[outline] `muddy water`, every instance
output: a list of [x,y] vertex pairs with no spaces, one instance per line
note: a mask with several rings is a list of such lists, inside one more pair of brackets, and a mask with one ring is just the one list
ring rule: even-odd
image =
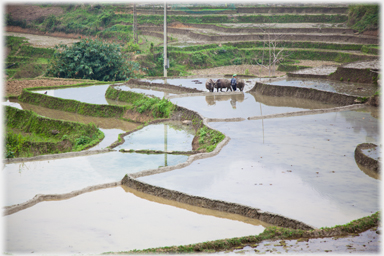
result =
[[192,150],[192,142],[195,132],[193,127],[186,126],[181,124],[181,122],[173,121],[171,122],[166,122],[159,124],[155,124],[147,126],[142,129],[127,136],[125,136],[125,142],[121,145],[115,148],[118,149],[149,149],[153,150],[176,151],[188,151]]
[[160,166],[171,165],[175,165],[186,161],[187,156],[158,154],[151,155],[131,153],[111,152],[88,156],[81,156],[69,158],[9,164],[5,165],[2,172],[5,183],[6,191],[4,204],[8,206],[24,202],[32,198],[37,194],[53,194],[68,193],[74,190],[78,190],[89,186],[107,183],[121,180],[127,173],[133,173],[144,170],[157,168]]
[[176,104],[198,112],[205,117],[214,118],[230,118],[241,117],[245,118],[249,117],[300,111],[304,110],[336,107],[338,105],[332,104],[326,104],[315,101],[285,97],[274,97],[259,95],[255,93],[244,93],[236,94],[223,92],[219,95],[199,96],[194,96],[182,98],[174,98],[170,100]]
[[234,237],[259,234],[265,229],[261,224],[253,225],[221,216],[207,215],[198,213],[178,207],[146,200],[126,191],[120,187],[106,189],[80,195],[69,200],[43,202],[20,212],[4,217],[5,222],[7,242],[4,251],[15,253],[72,253],[98,253],[112,251],[125,251],[135,249],[141,249],[164,246],[180,245]]
[[316,79],[318,80],[311,79],[307,79],[287,78],[289,79],[280,80],[275,82],[271,82],[270,84],[284,86],[290,86],[299,87],[312,88],[320,90],[334,92],[351,95],[358,96],[370,96],[374,94],[378,90],[378,86],[369,84],[349,83],[326,80]]
[[379,202],[379,194],[380,182],[370,177],[357,167],[354,157],[354,151],[357,145],[364,142],[378,143],[380,139],[377,119],[371,116],[370,112],[356,111],[344,111],[344,112],[252,121],[212,123],[210,125],[228,135],[232,139],[216,157],[197,161],[182,169],[166,173],[139,178],[140,181],[195,195],[244,204],[305,222],[316,227],[332,226],[347,223],[352,220],[366,216],[380,209]]

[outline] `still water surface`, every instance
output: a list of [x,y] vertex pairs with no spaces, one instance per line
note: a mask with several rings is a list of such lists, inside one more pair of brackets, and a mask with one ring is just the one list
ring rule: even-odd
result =
[[201,214],[190,209],[186,210],[181,206],[170,205],[141,198],[119,186],[114,188],[100,190],[80,195],[69,200],[42,202],[32,207],[4,217],[6,230],[6,243],[5,252],[20,253],[55,253],[77,254],[82,253],[98,253],[113,251],[122,251],[202,242],[212,240],[260,234],[264,229],[263,222],[249,224],[243,219],[237,220],[227,216],[216,216],[210,213]]

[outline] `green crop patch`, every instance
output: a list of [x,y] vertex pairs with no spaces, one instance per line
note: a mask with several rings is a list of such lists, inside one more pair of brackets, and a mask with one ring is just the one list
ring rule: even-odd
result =
[[5,158],[22,157],[28,157],[45,154],[52,154],[73,151],[79,151],[95,145],[104,138],[104,134],[93,124],[84,124],[41,117],[32,111],[20,110],[6,105],[5,112],[7,133],[6,134],[6,143]]

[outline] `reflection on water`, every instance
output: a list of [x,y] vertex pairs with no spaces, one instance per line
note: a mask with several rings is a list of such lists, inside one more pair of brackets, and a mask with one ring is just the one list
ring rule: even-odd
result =
[[244,94],[243,93],[241,94],[220,95],[214,95],[204,96],[206,97],[206,101],[208,105],[215,105],[216,103],[216,101],[229,101],[232,107],[232,108],[236,108],[236,103],[239,102],[243,102],[245,98]]
[[9,164],[4,165],[3,170],[3,178],[6,188],[5,205],[11,205],[21,203],[33,198],[37,194],[57,194],[66,193],[94,185],[107,183],[121,180],[127,173],[135,173],[143,170],[154,169],[166,165],[175,165],[186,161],[188,157],[181,155],[168,155],[165,163],[165,154],[157,154],[149,155],[132,153],[128,154],[117,152],[110,152],[101,154],[86,156],[82,156],[60,159]]
[[8,253],[33,253],[37,254],[62,253],[78,254],[91,253],[98,253],[110,251],[121,251],[188,244],[220,239],[253,235],[257,235],[264,231],[264,227],[260,224],[253,225],[241,221],[197,213],[183,208],[143,199],[132,193],[126,191],[120,187],[105,189],[83,194],[69,200],[42,202],[28,209],[4,217],[4,222],[6,229],[6,238],[4,251]]
[[289,97],[277,97],[260,95],[255,93],[227,94],[223,93],[222,95],[194,96],[193,97],[177,98],[171,99],[172,102],[176,104],[198,112],[205,117],[214,118],[230,118],[241,117],[245,118],[255,116],[277,114],[289,112],[294,112],[304,110],[330,108],[339,106],[335,104],[327,104],[316,101],[305,99],[300,99]]
[[188,151],[192,150],[192,142],[195,132],[192,126],[187,126],[178,121],[170,121],[162,123],[149,125],[138,131],[134,133],[128,135],[124,138],[125,142],[121,145],[115,148],[117,149],[149,149],[153,150],[176,151]]
[[315,79],[293,78],[286,78],[288,79],[269,83],[273,85],[302,87],[318,89],[320,90],[334,92],[351,95],[358,96],[372,96],[378,89],[378,85],[342,82],[320,79]]

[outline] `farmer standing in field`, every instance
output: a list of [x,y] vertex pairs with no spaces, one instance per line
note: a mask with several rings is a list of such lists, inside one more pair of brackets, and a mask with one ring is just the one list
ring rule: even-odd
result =
[[231,85],[234,91],[236,91],[237,79],[236,81],[237,74],[234,74],[231,80]]

